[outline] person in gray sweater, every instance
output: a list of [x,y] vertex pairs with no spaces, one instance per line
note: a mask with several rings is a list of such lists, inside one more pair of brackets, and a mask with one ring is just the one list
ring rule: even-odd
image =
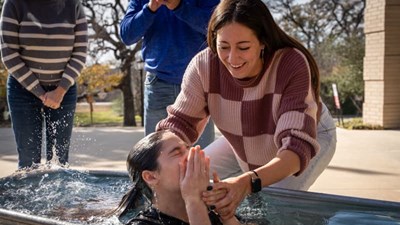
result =
[[[1,46],[2,60],[9,74],[7,84],[7,96],[15,139],[19,156],[18,163],[18,169],[39,165],[41,158],[42,139],[46,138],[46,144],[47,162],[56,157],[61,165],[67,164],[77,96],[77,88],[75,82],[85,64],[87,47],[87,24],[83,7],[79,0],[32,0],[28,1],[16,0],[5,0],[1,17]],[[43,126],[46,126],[46,134],[42,135]]]

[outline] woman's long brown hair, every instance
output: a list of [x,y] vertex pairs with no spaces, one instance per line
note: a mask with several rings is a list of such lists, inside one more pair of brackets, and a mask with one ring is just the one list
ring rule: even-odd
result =
[[311,73],[311,81],[317,104],[319,100],[320,83],[318,67],[316,61],[308,50],[298,41],[284,32],[275,22],[267,6],[260,0],[221,0],[221,1],[212,14],[208,27],[207,41],[209,46],[214,53],[216,53],[216,41],[217,31],[223,27],[233,22],[239,23],[251,29],[256,35],[259,41],[265,45],[264,54],[270,56],[278,50],[286,47],[290,47],[298,49],[304,54],[308,61]]

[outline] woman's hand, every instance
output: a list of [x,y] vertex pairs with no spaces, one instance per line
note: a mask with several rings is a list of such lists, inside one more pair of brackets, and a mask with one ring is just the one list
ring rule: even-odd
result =
[[[218,209],[215,209],[215,204],[226,196],[227,192],[226,188],[222,189],[218,189],[211,186],[208,187],[213,187],[204,192],[203,193],[203,200],[206,204],[219,213]],[[235,225],[240,224],[240,223],[237,218],[233,215],[232,217],[221,217],[221,220],[224,225]],[[213,175],[213,180],[214,184],[221,182],[216,172],[214,172]]]
[[44,96],[44,100],[42,100],[44,105],[53,109],[58,109],[60,106],[66,91],[65,89],[61,87],[57,87],[55,90],[47,92]]
[[[217,189],[210,185],[210,186],[207,187],[207,191],[204,191],[202,194],[202,198],[206,205],[210,206],[213,210],[214,208],[216,203],[221,200],[226,196],[227,190],[225,189]],[[220,182],[219,176],[218,176],[216,172],[213,172],[213,183],[215,184]]]
[[206,190],[209,183],[209,158],[205,156],[204,151],[201,150],[199,146],[190,148],[187,160],[180,162],[180,185],[182,197],[184,200],[187,213],[189,220],[189,224],[196,225],[210,225],[211,223],[208,216],[208,211],[206,206],[201,197],[202,192]]
[[200,146],[190,148],[188,156],[186,160],[180,163],[180,181],[181,193],[183,198],[185,202],[190,201],[201,201],[202,192],[206,190],[209,183],[209,165],[210,161],[208,157],[205,156],[204,151],[200,149]]
[[163,4],[162,1],[158,0],[150,0],[148,4],[149,9],[153,12],[156,12],[161,5]]
[[[251,193],[251,189],[250,184],[251,177],[246,173],[237,177],[229,178],[222,181],[214,184],[212,192],[207,192],[203,192],[203,200],[208,204],[213,204],[221,217],[223,221],[234,217],[236,209],[242,201],[247,195]],[[227,192],[223,198],[218,200],[216,196],[218,196],[213,192],[219,190],[223,190]]]
[[179,3],[180,5],[181,0],[161,0],[163,3],[169,10],[173,10],[178,7]]

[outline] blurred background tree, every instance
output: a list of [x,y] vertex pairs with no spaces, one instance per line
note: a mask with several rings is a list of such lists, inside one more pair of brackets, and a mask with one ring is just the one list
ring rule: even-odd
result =
[[[263,0],[268,6],[273,14],[276,21],[284,30],[300,41],[311,51],[318,63],[321,74],[321,96],[330,109],[334,111],[334,104],[332,90],[332,83],[336,83],[338,87],[343,111],[344,114],[361,115],[364,92],[363,73],[364,42],[365,38],[363,33],[365,0]],[[120,89],[123,96],[123,126],[136,126],[135,115],[142,114],[140,109],[142,108],[143,68],[136,65],[142,64],[138,58],[141,46],[140,42],[131,46],[126,46],[120,41],[119,30],[119,24],[126,11],[128,0],[81,0],[86,9],[89,28],[88,68],[82,73],[82,77],[78,79],[78,83],[86,84],[86,93],[95,94],[98,90]],[[7,74],[0,62],[0,108],[6,105],[5,89]],[[119,72],[115,73],[115,80],[110,81],[110,76],[114,70]],[[0,0],[0,7],[2,7],[4,0]]]
[[122,78],[118,84],[113,87],[122,90],[123,100],[123,113],[124,117],[123,124],[125,126],[136,126],[135,113],[136,115],[134,95],[133,97],[134,90],[132,88],[132,79],[134,75],[138,76],[136,71],[133,70],[133,66],[135,62],[135,53],[140,50],[140,44],[129,46],[127,46],[121,42],[119,31],[119,25],[122,18],[125,14],[128,3],[128,0],[81,0],[86,9],[89,31],[89,51],[88,53],[94,63],[100,63],[101,59],[108,58],[116,69],[118,67],[122,74]]
[[303,43],[311,52],[314,56],[319,66],[321,77],[321,96],[330,109],[334,110],[334,104],[332,92],[332,83],[336,83],[338,87],[342,106],[344,114],[352,114],[361,115],[364,92],[363,73],[363,61],[365,45],[365,39],[363,31],[364,21],[364,12],[366,0],[264,0],[271,10],[278,24],[288,33]]
[[118,70],[112,70],[109,65],[94,64],[88,67],[84,68],[81,74],[77,79],[79,90],[79,95],[78,99],[83,97],[89,103],[90,109],[90,114],[91,122],[93,125],[93,109],[94,97],[99,95],[101,93],[105,93],[111,91],[120,84],[123,77],[123,74]]

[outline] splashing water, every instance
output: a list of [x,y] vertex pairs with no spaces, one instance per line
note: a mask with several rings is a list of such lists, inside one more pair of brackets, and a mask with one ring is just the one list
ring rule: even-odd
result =
[[[108,171],[79,171],[62,168],[53,165],[49,167],[41,168],[28,172],[21,172],[5,178],[0,179],[0,208],[51,219],[77,224],[87,224],[118,225],[122,224],[116,216],[104,216],[118,205],[120,200],[130,187],[131,183],[127,174]],[[272,225],[290,225],[294,224],[301,225],[350,225],[362,223],[370,225],[374,224],[389,225],[400,224],[400,203],[388,202],[328,195],[306,192],[299,192],[277,189],[268,189],[267,191],[252,195],[245,199],[236,212],[247,224]],[[138,211],[134,211],[128,216],[132,216]],[[130,218],[122,218],[123,223]]]
[[[20,173],[8,178],[0,180],[0,208],[11,210],[24,213],[31,215],[35,215],[69,222],[90,223],[99,224],[100,220],[106,224],[110,224],[109,221],[116,221],[111,224],[120,224],[117,218],[106,218],[102,217],[108,212],[117,206],[120,199],[130,186],[130,182],[128,176],[110,176],[90,174],[91,173],[69,170],[63,168],[53,169],[57,167],[53,165],[51,170],[46,169],[41,171],[37,170],[27,173]],[[109,219],[107,223],[104,220]]]

